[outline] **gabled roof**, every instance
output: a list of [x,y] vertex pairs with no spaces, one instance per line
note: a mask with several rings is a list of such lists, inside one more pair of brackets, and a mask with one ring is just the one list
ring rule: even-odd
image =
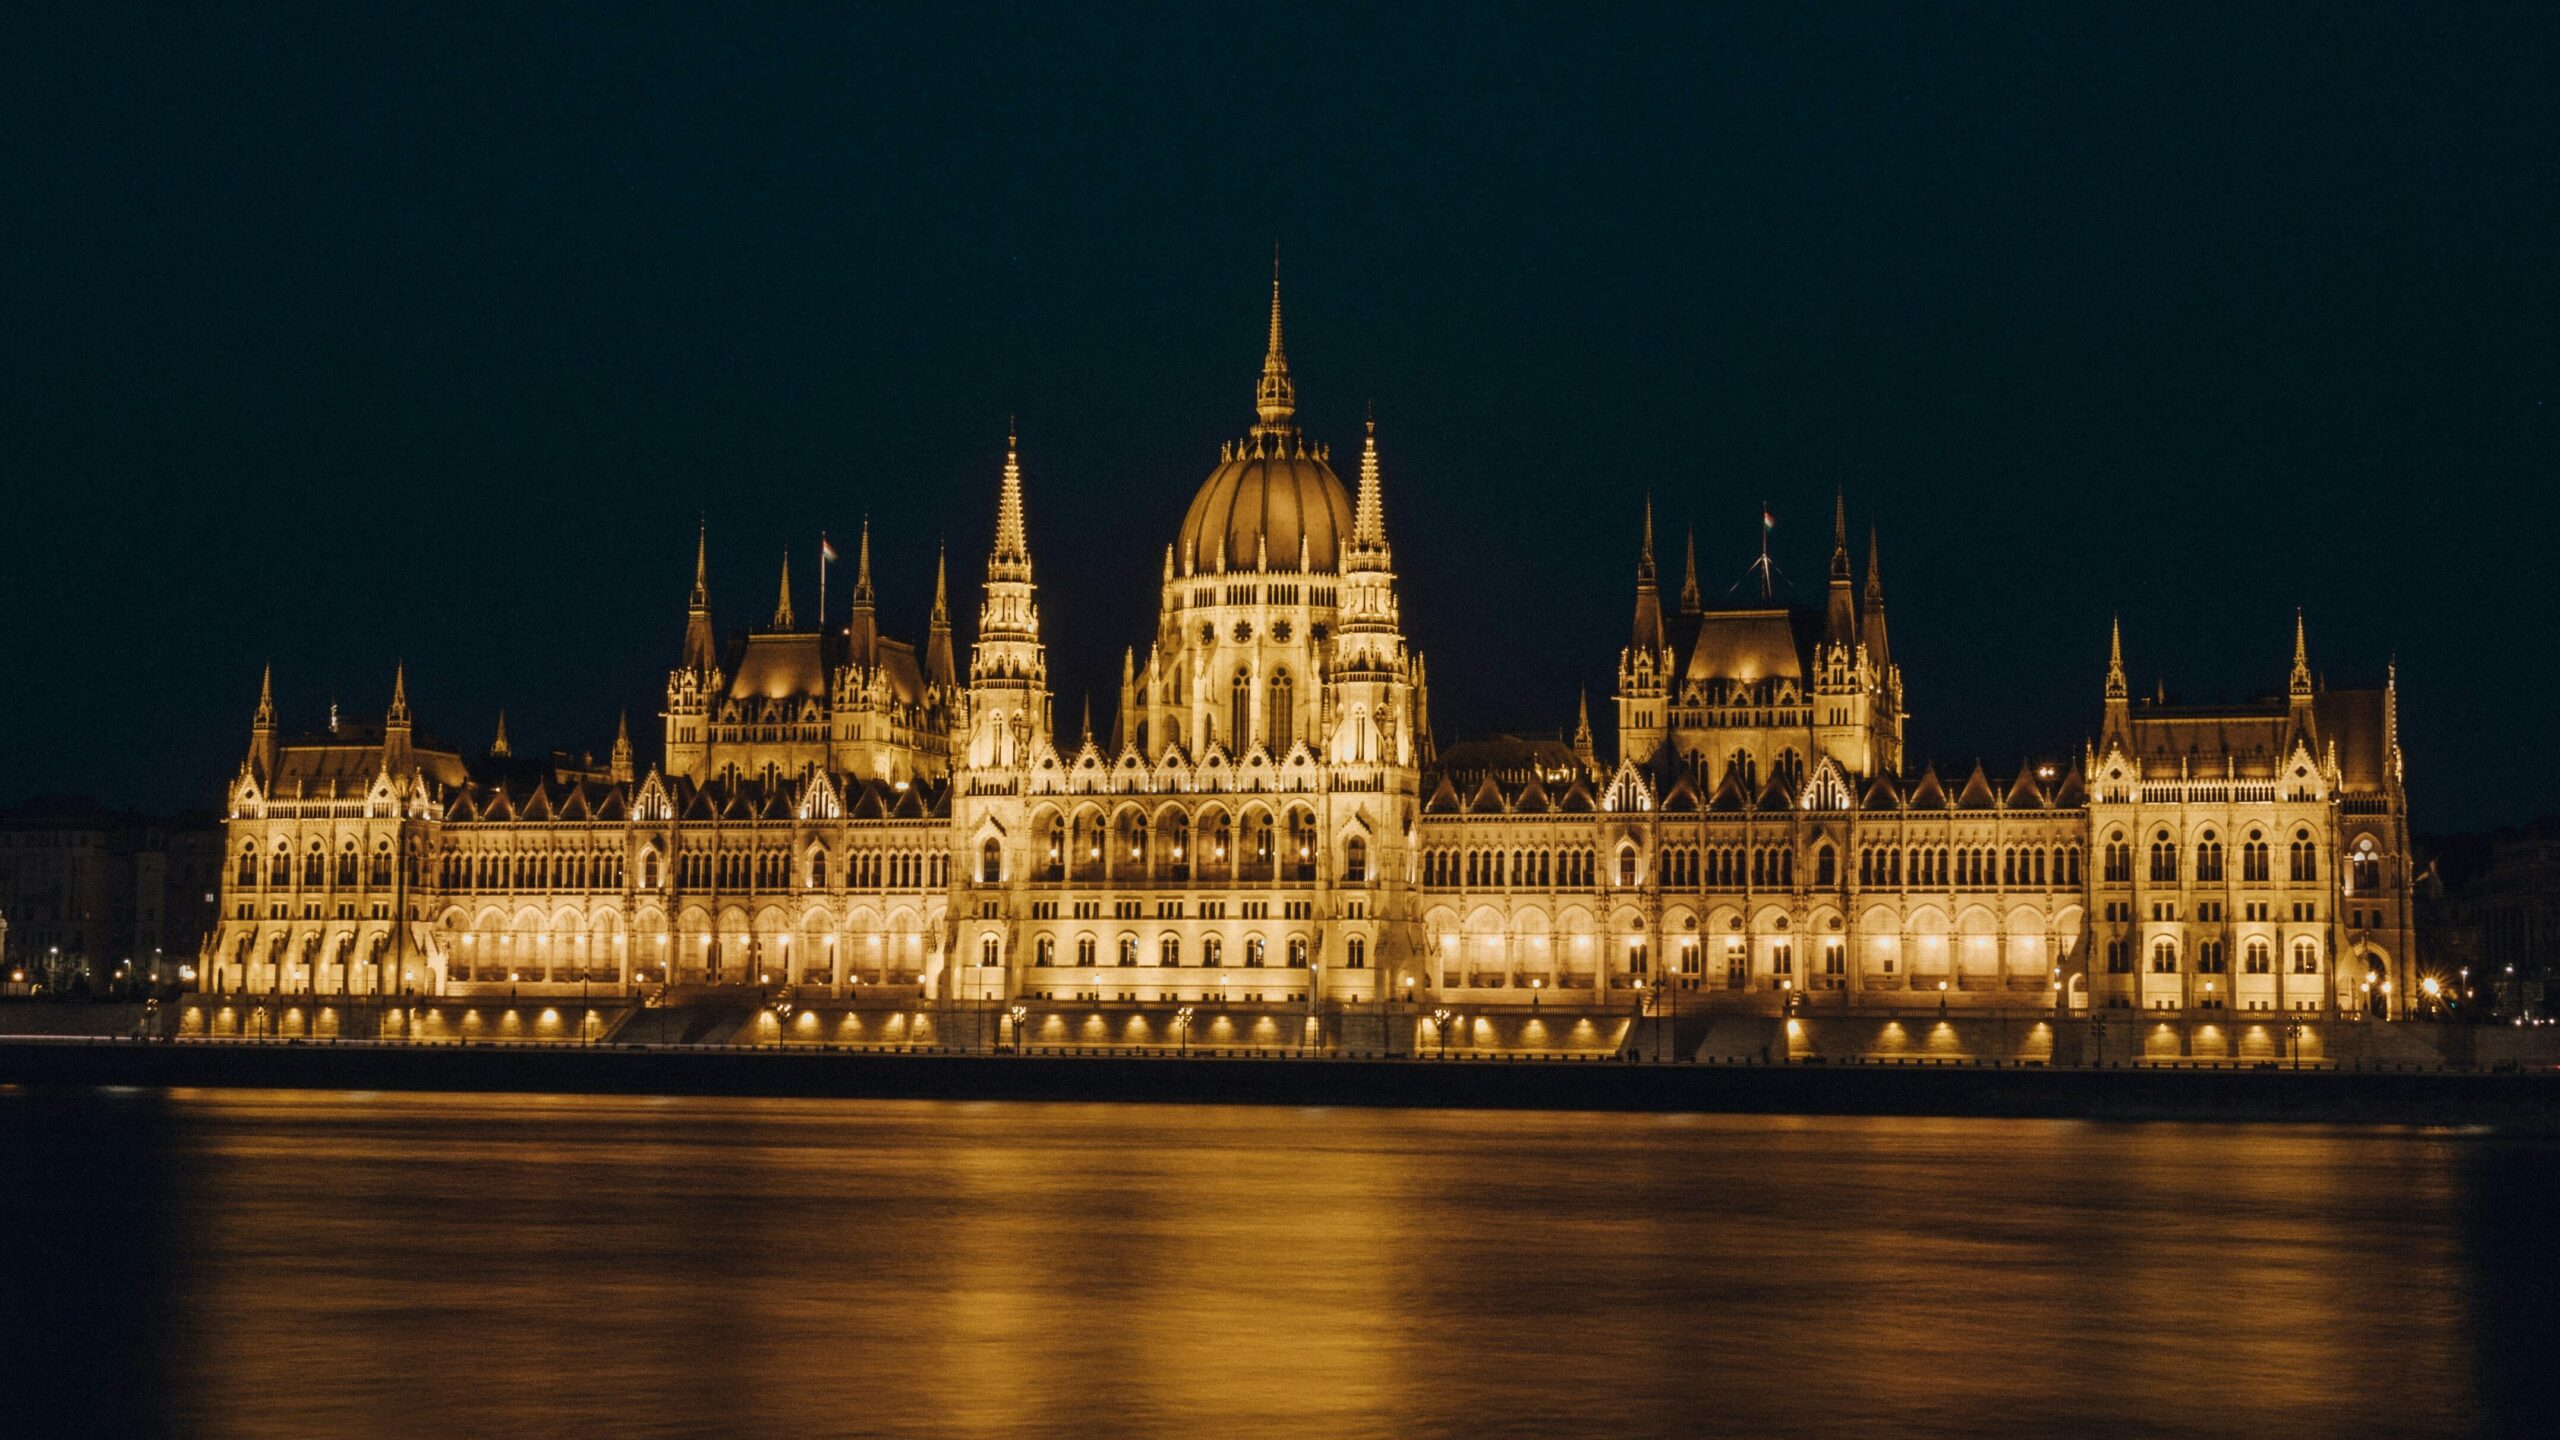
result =
[[1998,798],[1981,763],[1978,759],[1972,771],[1956,799],[1954,807],[1965,810],[1985,810],[1998,808]]
[[2034,766],[2030,763],[2022,763],[2016,778],[2002,802],[2009,809],[2026,809],[2045,808],[2047,800],[2035,777]]
[[1900,788],[1892,776],[1880,770],[1869,782],[1859,800],[1859,808],[1863,810],[1890,810],[1900,808],[1903,798]]
[[1925,768],[1922,775],[1907,797],[1907,808],[1918,810],[1922,809],[1943,810],[1949,808],[1946,795],[1933,764]]

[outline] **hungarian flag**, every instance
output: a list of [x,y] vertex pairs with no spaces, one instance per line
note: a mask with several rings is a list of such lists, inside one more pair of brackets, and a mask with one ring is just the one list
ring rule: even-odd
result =
[[821,544],[821,554],[823,559],[828,562],[840,561],[840,557],[822,531]]
[[1764,533],[1774,530],[1775,523],[1773,512],[1764,505],[1763,518]]

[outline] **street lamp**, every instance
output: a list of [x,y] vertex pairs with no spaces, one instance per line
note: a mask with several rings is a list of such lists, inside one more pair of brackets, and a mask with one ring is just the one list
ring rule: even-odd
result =
[[1450,1011],[1444,1008],[1432,1011],[1439,1043],[1441,1058],[1445,1061],[1448,1055]]
[[1194,1012],[1193,1007],[1185,1005],[1178,1008],[1175,1014],[1178,1027],[1178,1055],[1186,1059],[1189,1033]]
[[1012,1042],[1015,1053],[1023,1053],[1023,1034],[1027,1013],[1027,1006],[1016,1004],[1009,1009],[1009,1015],[1012,1025]]

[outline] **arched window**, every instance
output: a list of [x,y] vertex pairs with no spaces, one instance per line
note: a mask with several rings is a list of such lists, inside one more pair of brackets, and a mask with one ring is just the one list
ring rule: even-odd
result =
[[981,966],[994,967],[1001,965],[1000,943],[997,937],[991,935],[983,938],[981,948]]
[[243,886],[252,886],[257,883],[258,869],[254,843],[244,845],[237,867],[236,884]]
[[392,882],[392,856],[389,841],[379,842],[370,866],[369,883],[377,887],[388,887]]
[[1180,963],[1180,939],[1175,935],[1169,933],[1160,937],[1159,950],[1159,965],[1166,967],[1177,967]]
[[1055,944],[1053,936],[1042,935],[1035,940],[1035,956],[1034,965],[1038,968],[1049,968],[1055,963]]
[[1202,941],[1202,965],[1206,967],[1219,967],[1222,963],[1222,938],[1217,936],[1207,936]]
[[2252,831],[2242,847],[2243,871],[2243,883],[2266,883],[2269,879],[2269,847],[2258,832]]
[[1834,885],[1837,865],[1835,852],[1828,843],[1817,846],[1815,853],[1815,871],[1814,884],[1821,886]]
[[336,869],[336,884],[342,887],[352,887],[357,884],[359,859],[353,842],[349,842],[341,852]]
[[1638,857],[1635,848],[1631,845],[1622,845],[1618,853],[1618,884],[1622,887],[1632,887],[1637,883]]
[[1240,666],[1232,682],[1230,714],[1230,751],[1241,755],[1250,744],[1251,728],[1251,692],[1248,672]]
[[325,856],[319,842],[315,841],[305,858],[303,882],[306,887],[320,887],[326,883]]
[[2360,839],[2350,861],[2349,889],[2360,894],[2378,892],[2381,888],[2381,861],[2371,838],[2365,837]]
[[2246,974],[2263,975],[2271,972],[2271,951],[2268,942],[2263,939],[2252,939],[2247,942],[2244,952],[2244,969]]
[[1261,936],[1247,937],[1245,948],[1245,966],[1258,968],[1265,964],[1265,941]]
[[979,879],[981,883],[990,884],[998,883],[1001,879],[1002,850],[1000,840],[990,837],[981,846]]
[[2212,832],[2206,832],[2197,845],[2195,878],[2201,883],[2221,883],[2224,878],[2224,861],[2222,844]]
[[1302,936],[1291,936],[1287,943],[1287,962],[1290,968],[1304,968],[1308,965],[1309,949],[1307,939]]
[[642,873],[641,888],[648,890],[656,890],[659,886],[659,871],[660,861],[656,850],[645,850],[642,859]]
[[1118,940],[1117,954],[1118,964],[1123,967],[1135,967],[1138,963],[1138,941],[1134,935],[1124,935]]
[[1077,966],[1089,968],[1096,964],[1097,946],[1095,937],[1088,935],[1078,937],[1077,946]]
[[1352,937],[1346,940],[1346,967],[1352,969],[1365,969],[1365,940],[1360,937]]
[[2299,938],[2293,943],[2293,973],[2306,975],[2319,973],[2320,968],[2317,942],[2308,938]]
[[2103,880],[2108,883],[2131,883],[2131,847],[2124,839],[2122,832],[2115,832],[2110,837],[2103,850]]
[[1365,881],[1367,862],[1366,845],[1364,839],[1355,835],[1345,840],[1343,862],[1343,880],[1347,883],[1361,883]]
[[2177,954],[2174,942],[2166,939],[2156,941],[2152,951],[2151,971],[2160,974],[2177,973]]
[[1736,749],[1728,761],[1728,777],[1737,779],[1741,788],[1747,792],[1757,792],[1757,763],[1747,750]]
[[1266,732],[1269,748],[1275,756],[1285,754],[1294,739],[1293,688],[1288,672],[1284,669],[1275,672],[1269,686],[1269,718]]
[[2317,853],[2316,843],[2306,828],[2297,831],[2290,848],[2290,877],[2294,882],[2313,881],[2318,878]]
[[2166,830],[2157,834],[2150,848],[2150,879],[2155,883],[2175,883],[2178,878],[2178,848],[2170,839]]

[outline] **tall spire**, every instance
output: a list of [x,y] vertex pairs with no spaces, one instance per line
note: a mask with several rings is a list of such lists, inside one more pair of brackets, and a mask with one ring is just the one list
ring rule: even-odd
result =
[[1654,553],[1654,521],[1652,500],[1649,493],[1644,503],[1641,550],[1637,573],[1637,594],[1631,643],[1637,648],[1649,652],[1658,652],[1666,646]]
[[[1018,450],[1018,437],[1009,416],[1007,452],[1000,489],[999,510],[994,547],[990,563],[990,578],[1028,579],[1030,559],[1028,554],[1021,471]],[[1018,566],[1020,575],[997,576],[997,566]]]
[[2106,679],[2106,697],[2111,700],[2121,700],[2128,697],[2129,691],[2122,657],[2120,614],[2111,620],[2110,658]]
[[1685,545],[1684,581],[1679,599],[1680,612],[1686,615],[1702,614],[1703,603],[1699,584],[1695,548],[1694,525],[1688,529]]
[[858,545],[857,570],[847,631],[848,662],[868,668],[877,665],[878,627],[872,578],[868,515],[863,520]]
[[1575,752],[1587,767],[1596,770],[1597,766],[1595,744],[1590,719],[1587,688],[1580,693],[1577,724],[1573,744]]
[[253,716],[253,727],[273,728],[275,722],[275,712],[272,696],[272,665],[270,661],[262,671],[261,689],[259,700]]
[[1835,544],[1831,562],[1826,611],[1826,641],[1845,655],[1860,640],[1847,538],[1844,494],[1835,491]]
[[511,749],[507,731],[505,713],[502,707],[497,713],[495,729],[489,753],[492,758],[503,759],[510,757]]
[[707,588],[707,520],[698,526],[695,576],[688,603],[686,631],[681,659],[681,668],[706,675],[717,666],[717,652],[711,622]]
[[1875,527],[1871,523],[1870,530],[1862,620],[1863,639],[1870,664],[1880,679],[1890,671],[1891,662],[1887,637],[1886,614]]
[[405,663],[395,667],[394,691],[386,718],[386,723],[394,725],[407,725],[411,719],[405,691]]
[[784,631],[792,629],[795,624],[791,601],[791,590],[788,551],[787,546],[782,556],[778,602],[772,625],[775,630]]
[[926,660],[927,683],[947,689],[956,684],[956,670],[953,651],[952,630],[947,601],[947,547],[938,546],[935,591],[930,619]]
[[2290,695],[2296,699],[2307,699],[2313,691],[2312,675],[2308,664],[2306,636],[2302,611],[2297,608],[2292,665],[2288,685]]
[[1355,521],[1352,539],[1355,546],[1373,548],[1384,546],[1381,466],[1377,446],[1373,407],[1367,420],[1355,510]]
[[1258,432],[1287,429],[1294,414],[1294,389],[1284,352],[1278,249],[1275,245],[1267,350],[1262,372],[1257,388]]
[[619,715],[616,738],[611,752],[609,777],[613,782],[628,784],[634,779],[633,751],[628,728],[628,714],[626,709]]

